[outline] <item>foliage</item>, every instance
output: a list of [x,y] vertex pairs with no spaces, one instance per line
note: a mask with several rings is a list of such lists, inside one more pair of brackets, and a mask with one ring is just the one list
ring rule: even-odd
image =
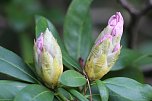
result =
[[[59,85],[55,89],[51,89],[44,86],[44,82],[39,78],[35,72],[34,66],[25,63],[19,56],[12,52],[0,46],[0,74],[2,75],[0,78],[0,92],[0,100],[5,101],[33,101],[31,100],[38,101],[66,101],[71,100],[88,101],[92,99],[94,101],[148,101],[152,100],[152,87],[149,85],[140,83],[132,79],[125,77],[116,77],[105,79],[99,80],[93,81],[95,82],[90,82],[84,73],[82,66],[78,63],[80,58],[85,60],[89,53],[92,45],[91,25],[91,21],[89,11],[92,0],[73,0],[70,5],[67,14],[65,18],[64,29],[64,43],[61,39],[57,31],[53,25],[49,20],[44,17],[40,16],[36,16],[36,32],[35,34],[37,38],[40,34],[40,33],[45,31],[46,28],[49,28],[53,35],[57,40],[62,52],[63,58],[63,62],[65,69],[59,80]],[[151,54],[146,54],[138,53],[134,51],[127,49],[123,49],[121,53],[120,57],[116,64],[108,75],[113,72],[118,72],[125,69],[125,74],[130,68],[137,69],[142,65],[150,63],[152,59]],[[136,73],[133,73],[134,77]],[[123,76],[122,74],[118,76]]]

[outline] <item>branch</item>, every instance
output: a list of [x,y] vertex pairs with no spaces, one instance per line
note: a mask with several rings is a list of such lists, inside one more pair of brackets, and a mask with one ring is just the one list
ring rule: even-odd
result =
[[87,76],[87,82],[90,95],[90,101],[94,101],[92,99],[92,93],[89,80]]
[[[94,101],[92,99],[92,93],[90,85],[90,82],[88,77],[84,70],[83,71],[83,72],[86,78],[89,91],[90,95],[90,101]],[[85,90],[84,95],[86,92]]]

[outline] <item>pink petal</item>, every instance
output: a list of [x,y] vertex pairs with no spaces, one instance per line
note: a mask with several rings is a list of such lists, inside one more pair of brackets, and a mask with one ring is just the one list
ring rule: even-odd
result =
[[118,35],[122,35],[123,31],[123,25],[124,21],[122,16],[120,12],[116,12],[116,14],[111,17],[110,18],[108,22],[108,27],[109,25],[112,29],[111,35],[113,36],[113,37]]
[[109,38],[111,42],[112,40],[112,36],[109,34],[105,34],[104,36],[99,39],[96,43],[96,45],[98,45],[104,41],[105,40]]
[[38,54],[42,52],[43,48],[43,33],[41,33],[41,34],[36,41],[36,43]]
[[118,51],[120,48],[120,44],[118,44],[114,47],[113,52],[114,52]]

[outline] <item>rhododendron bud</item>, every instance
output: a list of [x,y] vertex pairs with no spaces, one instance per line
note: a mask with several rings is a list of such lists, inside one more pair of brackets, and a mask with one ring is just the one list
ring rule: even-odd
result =
[[37,39],[34,46],[35,58],[36,71],[39,76],[44,82],[48,87],[53,88],[58,85],[58,80],[63,71],[62,56],[60,48],[57,42],[50,31],[49,32],[48,27],[44,33],[42,32],[40,36]]
[[85,67],[85,71],[90,80],[95,80],[99,79],[105,75],[105,74],[109,72],[112,66],[113,66],[117,59],[119,54],[120,54],[120,48],[121,50],[120,42],[123,31],[123,27],[124,21],[122,16],[120,12],[116,12],[116,14],[114,15],[109,19],[107,27],[104,29],[98,37],[87,59]]

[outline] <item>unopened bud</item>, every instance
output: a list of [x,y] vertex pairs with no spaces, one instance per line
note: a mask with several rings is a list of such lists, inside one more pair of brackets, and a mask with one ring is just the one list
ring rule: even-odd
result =
[[44,82],[48,87],[54,88],[58,84],[58,80],[63,71],[62,56],[60,48],[57,42],[50,31],[49,32],[48,27],[44,33],[42,32],[40,36],[37,39],[34,46],[35,58],[36,71],[39,76]]
[[121,38],[123,31],[123,22],[124,24],[123,18],[120,12],[116,12],[116,14],[114,15],[109,19],[107,27],[102,31],[95,42],[94,46],[93,46],[91,51],[86,62],[85,69],[85,71],[90,80],[95,80],[99,79],[105,75],[105,74],[109,72],[112,66],[113,66],[117,59],[119,54],[120,54],[120,48],[121,50],[120,43]]

